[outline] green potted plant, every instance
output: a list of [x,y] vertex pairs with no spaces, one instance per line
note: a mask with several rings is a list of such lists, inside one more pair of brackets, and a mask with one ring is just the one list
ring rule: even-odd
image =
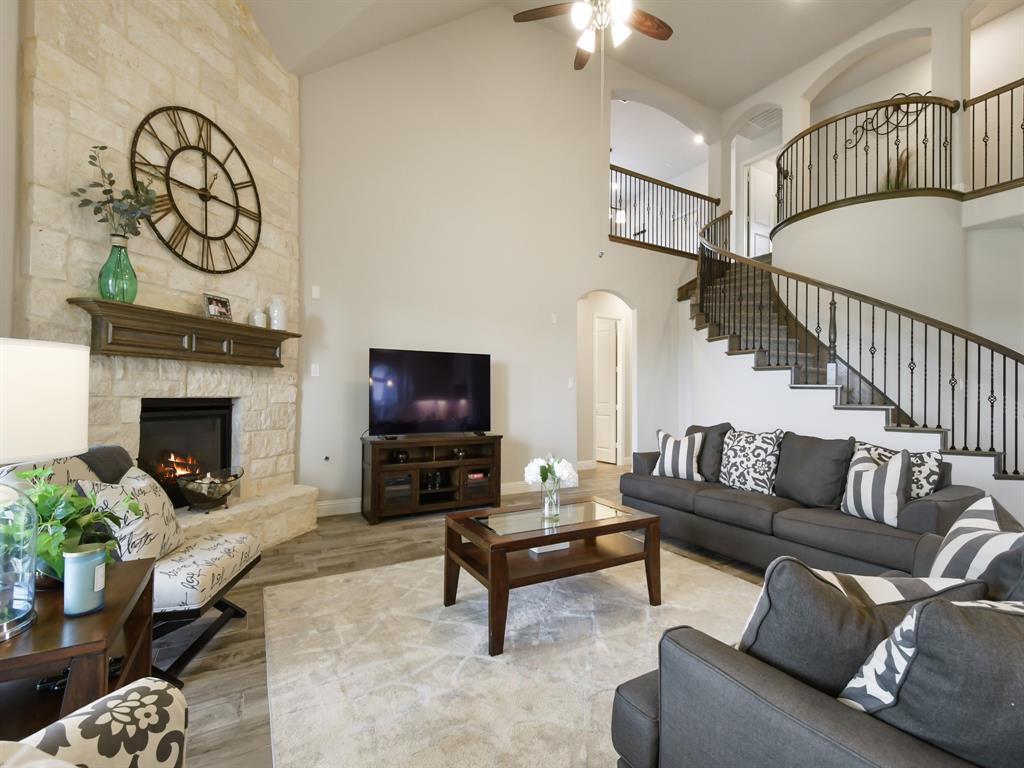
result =
[[[17,472],[17,476],[31,485],[24,493],[35,507],[37,515],[36,562],[37,573],[51,580],[62,581],[64,573],[64,549],[88,543],[100,543],[105,546],[107,564],[117,559],[117,541],[114,531],[122,524],[121,516],[113,509],[97,508],[95,494],[82,494],[75,485],[62,485],[49,482],[54,470],[47,468]],[[141,513],[138,502],[126,495],[122,501],[128,513],[138,517]],[[36,578],[40,586],[53,586],[52,581]]]
[[79,200],[79,208],[91,207],[99,222],[109,226],[111,241],[111,251],[99,274],[99,290],[101,298],[133,304],[137,294],[138,280],[127,253],[127,238],[140,235],[139,220],[150,215],[157,196],[149,185],[139,182],[132,188],[126,188],[117,193],[115,175],[104,168],[101,154],[109,147],[98,145],[91,147],[88,164],[95,168],[99,178],[84,187],[73,190],[71,194]]

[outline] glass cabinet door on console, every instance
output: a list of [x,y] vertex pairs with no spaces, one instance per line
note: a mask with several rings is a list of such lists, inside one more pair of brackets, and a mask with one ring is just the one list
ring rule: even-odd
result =
[[493,480],[492,465],[486,464],[477,466],[467,465],[463,470],[463,500],[468,501],[490,497],[493,493]]
[[387,471],[380,473],[378,481],[378,498],[380,502],[379,506],[382,512],[391,512],[414,511],[417,505],[416,480],[411,471]]

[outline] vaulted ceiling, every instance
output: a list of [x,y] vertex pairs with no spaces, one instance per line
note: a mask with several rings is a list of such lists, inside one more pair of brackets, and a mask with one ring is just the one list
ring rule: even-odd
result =
[[[802,65],[905,4],[910,0],[634,0],[635,6],[659,16],[672,26],[675,33],[668,42],[656,42],[635,34],[612,55],[634,69],[715,108],[725,109]],[[347,60],[491,5],[499,5],[516,12],[548,3],[552,0],[501,0],[306,0],[300,3],[277,0],[246,0],[284,66],[301,75]],[[571,60],[575,32],[566,16],[540,23],[566,36],[567,62]]]

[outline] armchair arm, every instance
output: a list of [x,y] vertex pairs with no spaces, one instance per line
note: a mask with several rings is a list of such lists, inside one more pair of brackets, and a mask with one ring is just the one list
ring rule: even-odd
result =
[[899,511],[899,528],[918,533],[931,533],[944,535],[964,510],[985,495],[981,489],[962,485],[950,485],[924,497],[910,502]]
[[856,711],[825,694],[802,683],[779,670],[689,627],[667,631],[660,644],[660,753],[661,765],[710,766],[813,766],[817,768],[890,767],[916,765],[938,768],[965,768],[969,764],[864,713]]
[[[185,746],[187,723],[187,705],[183,694],[174,686],[160,679],[148,677],[136,681],[78,710],[25,739],[22,743],[71,764],[82,764],[97,768],[139,764],[152,768],[182,768],[185,763]],[[112,727],[119,724],[104,716],[111,712],[117,713],[117,720],[130,723],[133,728]]]
[[660,451],[654,451],[652,452],[634,452],[632,460],[632,470],[635,474],[650,475],[654,469],[660,456]]

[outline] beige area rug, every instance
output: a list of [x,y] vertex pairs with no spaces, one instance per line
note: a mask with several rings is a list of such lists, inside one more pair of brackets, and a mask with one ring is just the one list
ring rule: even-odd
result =
[[463,571],[457,604],[446,609],[442,604],[442,557],[270,587],[264,591],[267,673],[275,768],[456,767],[524,766],[550,768],[616,765],[609,731],[615,686],[657,666],[657,644],[665,628],[686,624],[730,643],[736,642],[759,592],[758,587],[728,574],[662,550],[662,606],[648,605],[643,562],[515,590],[511,592],[504,655],[487,656],[486,591]]

